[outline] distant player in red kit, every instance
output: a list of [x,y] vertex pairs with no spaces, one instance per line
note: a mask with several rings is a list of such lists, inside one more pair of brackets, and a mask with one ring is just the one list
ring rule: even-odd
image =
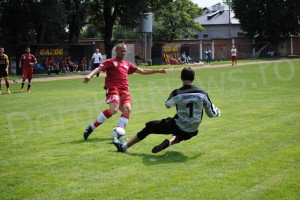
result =
[[106,71],[105,85],[103,89],[106,89],[106,101],[109,105],[109,109],[107,109],[100,113],[95,122],[87,127],[83,135],[85,140],[86,140],[93,131],[100,125],[113,115],[117,113],[119,109],[122,113],[118,122],[117,126],[123,128],[127,125],[130,114],[132,101],[129,90],[128,78],[128,74],[136,73],[145,75],[157,73],[161,73],[166,74],[166,70],[162,69],[158,69],[148,70],[138,68],[131,63],[124,60],[127,49],[126,45],[123,43],[116,46],[116,58],[108,59],[101,63],[98,68],[97,68],[84,78],[83,82],[86,83],[92,78],[92,76],[102,71]]
[[20,69],[22,66],[22,73],[23,81],[22,79],[21,91],[23,91],[24,85],[27,78],[28,80],[28,85],[27,92],[30,92],[31,83],[33,72],[33,65],[37,63],[36,57],[32,54],[30,54],[30,47],[26,47],[25,51],[26,53],[22,55],[20,59],[19,65]]

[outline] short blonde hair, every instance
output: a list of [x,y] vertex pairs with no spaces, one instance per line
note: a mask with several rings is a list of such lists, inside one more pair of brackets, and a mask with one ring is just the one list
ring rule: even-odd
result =
[[121,48],[127,48],[126,44],[123,42],[124,43],[120,43],[116,45],[116,49]]

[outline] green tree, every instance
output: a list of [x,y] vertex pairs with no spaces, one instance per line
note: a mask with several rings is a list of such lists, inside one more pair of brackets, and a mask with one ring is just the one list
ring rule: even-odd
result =
[[0,25],[0,42],[13,47],[16,48],[21,45],[39,43],[60,43],[64,42],[66,34],[65,28],[66,26],[66,20],[64,7],[60,0],[1,0],[0,3]]
[[232,6],[232,0],[223,0],[223,3],[227,4],[228,6]]
[[65,10],[63,5],[61,1],[57,0],[42,0],[36,5],[36,9],[37,10],[33,11],[37,17],[34,18],[35,20],[37,36],[37,43],[43,44],[44,43],[62,43],[65,41],[66,37],[66,33],[65,29],[66,25],[66,19]]
[[285,40],[292,34],[298,34],[300,31],[300,27],[299,23],[300,19],[300,0],[274,0],[270,1],[262,0],[233,0],[232,5],[235,15],[240,21],[242,29],[245,30],[250,38],[254,38],[254,36],[258,36],[258,39],[262,40],[266,40],[276,45]]
[[194,35],[196,30],[202,31],[203,27],[198,23],[194,21],[195,18],[200,16],[203,10],[200,8],[190,0],[178,0],[174,1],[170,0],[161,5],[160,9],[156,10],[154,13],[155,20],[154,27],[154,38],[158,40],[166,41],[171,42],[175,39],[179,38],[182,35]]
[[36,32],[35,30],[36,26],[33,20],[35,16],[33,10],[35,10],[33,1],[21,0],[1,0],[0,3],[1,7],[0,20],[0,43],[8,45],[15,47],[17,47],[22,44],[26,44],[35,42],[36,36]]
[[90,23],[103,33],[103,37],[105,46],[105,51],[107,58],[111,58],[111,51],[116,42],[112,40],[113,38],[113,29],[117,24],[129,28],[134,28],[138,23],[140,18],[144,13],[148,12],[157,5],[158,0],[154,1],[155,0],[129,0],[131,1],[125,0],[94,0],[89,3],[89,9],[90,17],[89,19]]
[[119,24],[118,24],[114,27],[113,32],[113,39],[141,39],[141,35],[135,32],[133,28],[128,28],[125,26],[123,26]]
[[82,38],[102,38],[101,32],[98,31],[94,26],[90,25],[86,25],[81,31],[80,36]]
[[[87,10],[89,1],[85,0],[62,0],[63,3],[66,11],[66,15],[68,27],[68,37],[69,43],[74,44],[72,43],[77,43],[80,35],[80,32],[86,23],[86,20],[88,16],[87,14]],[[98,9],[97,7],[93,9]]]

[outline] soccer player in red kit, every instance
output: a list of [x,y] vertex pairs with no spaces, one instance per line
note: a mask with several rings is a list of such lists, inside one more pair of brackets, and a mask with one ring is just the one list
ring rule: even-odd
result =
[[128,74],[136,73],[145,75],[157,73],[161,73],[166,74],[166,70],[162,69],[158,69],[148,70],[138,68],[131,63],[124,60],[127,49],[126,45],[123,43],[117,45],[115,50],[116,54],[116,58],[108,59],[101,63],[98,68],[94,69],[91,73],[84,78],[83,82],[86,83],[92,78],[92,76],[102,71],[106,71],[105,85],[103,89],[106,89],[106,101],[109,105],[109,109],[107,109],[100,113],[95,122],[89,125],[83,135],[85,140],[86,140],[93,131],[100,125],[113,115],[117,113],[119,109],[122,113],[118,122],[117,126],[123,128],[127,125],[130,114],[132,101],[129,90],[128,78]]
[[28,85],[27,92],[30,92],[31,83],[33,72],[33,65],[37,63],[36,57],[32,54],[30,54],[30,47],[26,47],[25,51],[26,53],[22,55],[20,59],[19,65],[20,69],[22,66],[22,76],[23,78],[21,87],[21,91],[23,91],[24,85],[27,78],[28,80]]

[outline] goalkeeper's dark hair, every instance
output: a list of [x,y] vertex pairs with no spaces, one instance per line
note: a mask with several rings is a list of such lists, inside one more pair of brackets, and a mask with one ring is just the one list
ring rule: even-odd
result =
[[194,79],[195,74],[194,70],[189,67],[190,68],[183,68],[181,72],[181,78],[184,82],[186,80],[190,81],[193,81]]

